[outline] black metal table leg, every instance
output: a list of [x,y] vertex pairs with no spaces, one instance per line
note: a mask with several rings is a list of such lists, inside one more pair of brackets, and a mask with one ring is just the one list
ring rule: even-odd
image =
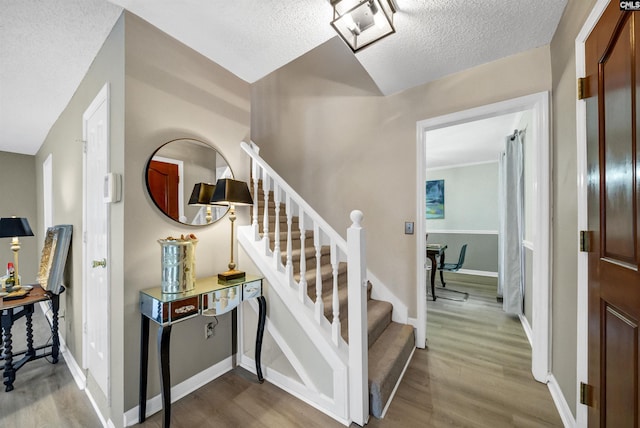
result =
[[[442,251],[441,255],[440,256],[440,265],[441,267],[444,266],[445,260],[445,251]],[[446,284],[443,277],[443,270],[440,270],[440,277],[443,288],[444,286],[445,288]]]
[[3,357],[4,361],[3,382],[5,386],[5,391],[8,392],[13,390],[13,383],[15,379],[15,371],[13,367],[13,361],[12,338],[11,329],[13,321],[13,309],[6,310],[3,310],[1,314],[1,318],[0,322],[3,336]]
[[140,358],[140,374],[139,397],[139,423],[145,422],[146,416],[147,392],[148,368],[149,335],[149,318],[144,315],[141,315],[141,336],[140,347],[141,351]]
[[160,366],[161,398],[162,396],[163,410],[163,428],[170,428],[171,412],[171,392],[170,369],[170,343],[171,325],[167,325],[165,326],[161,326],[158,330],[158,347]]
[[432,300],[434,301],[436,300],[435,289],[435,278],[437,266],[435,255],[431,254],[426,255],[431,261],[431,276],[430,281],[431,279]]
[[59,309],[59,294],[49,293],[49,296],[51,300],[52,314],[52,325],[51,329],[52,333],[52,348],[51,352],[52,362],[54,364],[58,362],[59,354],[59,349],[60,345],[58,333],[59,327],[59,321],[58,317]]
[[256,298],[259,306],[259,315],[257,332],[256,339],[255,359],[257,376],[260,383],[264,383],[264,378],[262,373],[261,364],[261,353],[262,343],[266,318],[266,300],[263,295]]

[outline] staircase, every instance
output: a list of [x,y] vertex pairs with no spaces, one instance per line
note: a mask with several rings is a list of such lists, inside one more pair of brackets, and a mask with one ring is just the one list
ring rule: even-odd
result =
[[[334,385],[338,400],[343,386],[350,405],[344,408],[345,414],[337,414],[336,419],[365,425],[369,413],[377,418],[381,417],[415,349],[415,340],[412,326],[393,321],[393,304],[371,298],[373,286],[368,280],[364,266],[364,233],[360,225],[362,214],[358,212],[351,213],[354,224],[348,231],[348,245],[274,173],[258,155],[256,146],[242,143],[242,148],[252,157],[253,197],[253,224],[239,234],[240,242],[247,253],[262,270],[272,288],[288,302],[287,306],[306,327],[307,334],[323,352],[335,352],[336,358],[328,356],[326,360],[337,360],[344,363],[345,368],[335,366],[334,383],[344,382],[344,386]],[[336,407],[324,410],[330,414],[341,411]],[[366,409],[366,415],[358,415],[362,408]],[[350,373],[345,380],[344,372]]]

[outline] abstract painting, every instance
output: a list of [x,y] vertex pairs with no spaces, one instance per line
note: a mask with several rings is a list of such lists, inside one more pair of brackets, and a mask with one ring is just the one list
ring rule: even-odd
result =
[[444,219],[444,205],[445,201],[444,184],[444,180],[430,180],[426,182],[426,219]]

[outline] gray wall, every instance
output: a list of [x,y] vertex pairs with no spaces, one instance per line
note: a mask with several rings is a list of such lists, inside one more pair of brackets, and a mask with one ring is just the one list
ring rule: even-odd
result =
[[465,259],[462,269],[469,270],[480,271],[473,273],[481,276],[481,272],[488,276],[497,275],[498,267],[498,234],[448,233],[429,232],[427,243],[439,243],[447,245],[445,256],[446,263],[454,263],[458,261],[459,255],[462,245],[467,244]]
[[[38,233],[37,201],[35,164],[35,156],[28,155],[0,152],[0,198],[3,202],[0,208],[0,217],[26,217],[34,233],[34,237],[20,237],[21,248],[19,252],[19,273],[23,283],[35,283],[39,264],[39,256],[44,234]],[[1,238],[0,243],[0,276],[5,275],[7,263],[15,260],[10,247],[11,238]]]
[[445,194],[445,213],[443,219],[427,219],[425,224],[427,232],[442,230],[490,230],[497,231],[499,222],[498,209],[498,162],[430,170],[426,169],[426,180],[444,180]]

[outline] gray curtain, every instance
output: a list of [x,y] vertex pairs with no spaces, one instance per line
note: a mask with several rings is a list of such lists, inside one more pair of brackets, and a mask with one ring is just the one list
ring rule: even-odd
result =
[[506,138],[505,151],[500,157],[499,172],[500,189],[499,194],[499,208],[500,212],[499,231],[499,261],[498,284],[498,295],[503,297],[503,310],[508,313],[519,315],[523,314],[523,305],[524,285],[522,239],[523,241],[523,202],[524,198],[522,138],[520,132],[516,132]]

